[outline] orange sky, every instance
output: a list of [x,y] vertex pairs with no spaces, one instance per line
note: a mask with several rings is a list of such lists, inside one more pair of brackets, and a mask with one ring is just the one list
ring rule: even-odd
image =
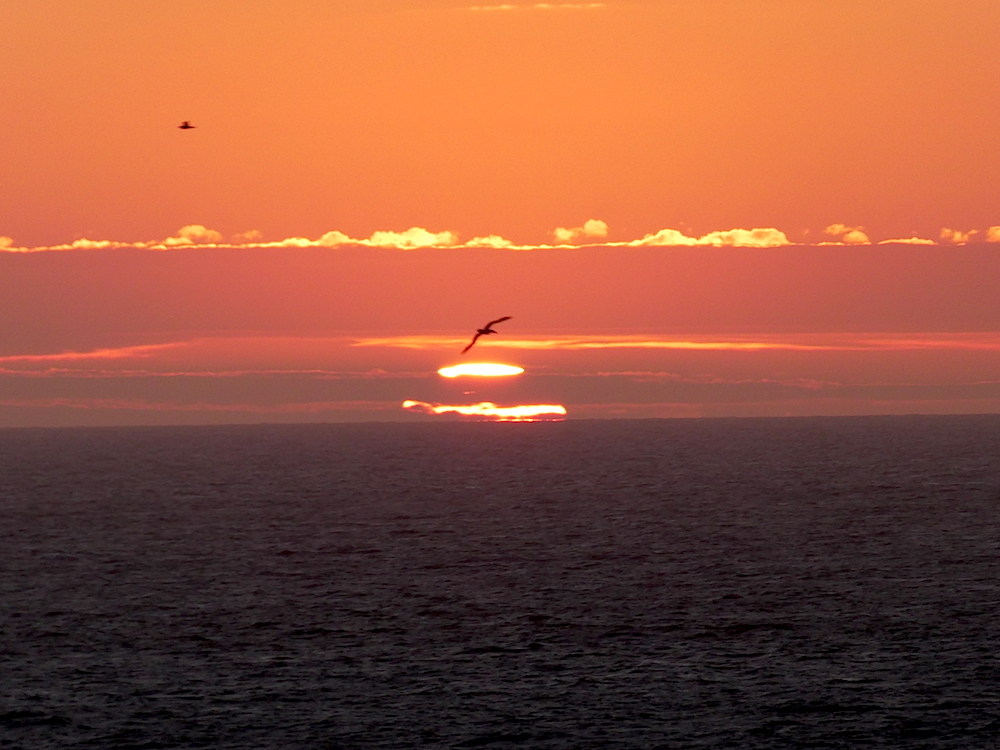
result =
[[[683,0],[547,4],[446,0],[3,0],[0,116],[0,425],[415,417],[398,408],[403,399],[442,404],[462,399],[567,404],[569,416],[1000,411],[992,333],[1000,330],[1000,109],[994,106],[1000,79],[1000,5],[994,0]],[[460,340],[488,318],[514,315],[484,351],[528,371],[486,394],[438,382],[436,368],[456,362],[448,343],[419,349],[356,345],[366,337],[424,336]],[[603,335],[656,341],[797,342],[763,349],[502,347],[502,340]],[[82,369],[20,357],[164,344],[167,348],[118,352],[114,378],[98,354]],[[873,350],[857,343],[859,335],[888,334],[895,344]],[[173,249],[95,248],[105,241]],[[247,247],[286,240],[315,247]],[[907,238],[938,245],[876,244]]]
[[[83,237],[148,241],[195,222],[229,234],[256,228],[269,240],[340,230],[356,236],[417,225],[471,236],[496,233],[524,243],[542,241],[550,229],[597,217],[611,224],[614,239],[628,239],[669,226],[701,233],[741,226],[777,226],[797,242],[835,222],[867,226],[877,239],[1000,225],[994,180],[1000,169],[1000,108],[994,107],[1000,75],[1000,5],[993,0],[608,0],[603,6],[467,10],[496,3],[473,0],[4,0],[0,7],[3,38],[0,233],[28,246]],[[173,127],[186,118],[200,127],[184,133]]]

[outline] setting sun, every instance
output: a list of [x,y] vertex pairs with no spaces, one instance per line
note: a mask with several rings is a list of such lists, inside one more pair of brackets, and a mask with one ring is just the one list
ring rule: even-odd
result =
[[466,405],[450,405],[434,404],[412,400],[407,400],[402,403],[403,409],[421,413],[439,415],[450,414],[496,421],[519,421],[560,420],[566,416],[567,411],[564,406],[543,404],[500,407],[490,401]]
[[462,376],[493,377],[498,377],[518,375],[524,373],[524,368],[511,365],[488,363],[470,363],[443,367],[438,370],[438,374],[447,378],[454,378]]
[[1000,0],[0,0],[0,543],[4,683],[0,747],[340,747],[363,750],[439,747],[840,747],[860,745],[987,749],[1000,721],[996,571],[1000,457],[1000,190]]
[[987,107],[1000,76],[1000,4],[996,0],[650,1],[266,0],[0,0],[4,53],[0,201],[0,427],[195,422],[413,420],[398,404],[414,395],[429,403],[565,404],[572,419],[1000,411],[1000,214],[993,177],[1000,169],[1000,108]]

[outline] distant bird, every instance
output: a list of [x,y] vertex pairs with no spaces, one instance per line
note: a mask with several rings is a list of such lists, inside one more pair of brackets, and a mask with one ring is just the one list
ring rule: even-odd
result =
[[498,323],[511,319],[512,316],[505,316],[489,322],[484,328],[478,329],[471,342],[462,350],[462,354],[466,353],[475,344],[479,337],[483,335],[495,334],[498,332],[494,330],[493,331],[492,326]]
[[191,125],[189,121],[183,121],[182,125],[176,126],[180,129],[194,129],[197,127],[192,125]]

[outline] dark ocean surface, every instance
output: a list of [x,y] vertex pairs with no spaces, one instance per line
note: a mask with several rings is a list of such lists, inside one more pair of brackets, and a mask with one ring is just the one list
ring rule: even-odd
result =
[[0,431],[0,747],[7,748],[728,748],[995,748],[1000,734],[1000,416],[576,422],[521,424],[391,424],[15,430]]

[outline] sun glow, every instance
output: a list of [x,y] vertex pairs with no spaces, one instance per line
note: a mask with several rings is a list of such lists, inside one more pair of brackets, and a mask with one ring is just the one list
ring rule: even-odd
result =
[[490,401],[467,405],[443,405],[411,400],[407,400],[402,403],[403,409],[428,414],[441,415],[451,413],[463,416],[495,421],[551,421],[563,419],[567,413],[566,407],[559,405],[521,405],[506,407],[499,407]]
[[523,373],[524,369],[518,366],[490,363],[465,363],[457,365],[443,367],[438,370],[438,374],[447,378],[454,378],[462,376],[493,377],[498,377],[518,375]]

